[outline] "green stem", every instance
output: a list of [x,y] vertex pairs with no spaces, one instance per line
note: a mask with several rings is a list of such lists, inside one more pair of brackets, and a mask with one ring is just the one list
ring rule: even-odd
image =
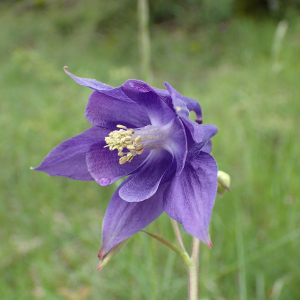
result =
[[238,297],[242,300],[247,300],[247,290],[246,269],[246,262],[244,248],[243,236],[243,232],[242,223],[240,202],[236,200],[235,206],[236,212],[236,220],[235,224],[236,238],[237,252],[239,267],[239,290],[240,296]]
[[148,0],[138,0],[138,15],[139,37],[140,59],[140,65],[141,69],[142,79],[150,83],[151,79],[150,63],[151,57],[150,35],[149,32],[149,9]]
[[190,263],[191,262],[190,258],[186,252],[182,252],[179,248],[167,240],[157,235],[151,233],[144,230],[140,230],[143,232],[154,238],[171,249],[172,250],[177,254],[179,255],[182,260],[184,265],[187,267]]
[[191,251],[191,258],[188,254],[185,249],[181,236],[178,224],[175,220],[171,219],[171,220],[176,237],[181,248],[179,248],[170,242],[165,239],[161,237],[146,231],[142,230],[144,232],[162,243],[171,249],[177,254],[179,255],[183,262],[183,263],[187,269],[188,274],[189,290],[188,288],[189,294],[189,300],[198,300],[198,272],[199,254],[200,242],[197,238],[193,237]]
[[180,249],[173,244],[167,240],[161,237],[144,230],[140,230],[143,232],[149,235],[162,243],[168,247],[180,256],[181,254],[181,253]]
[[197,238],[193,237],[191,255],[191,262],[188,267],[187,265],[189,284],[189,300],[197,300],[198,298],[198,270],[199,254],[200,242]]
[[188,274],[189,290],[189,300],[197,300],[198,298],[198,274],[199,252],[200,242],[197,238],[193,237],[192,244],[191,253],[191,257],[189,257],[187,253],[184,245],[182,239],[178,225],[178,224],[175,220],[171,219],[172,224],[176,238],[180,246],[180,250],[183,252],[181,253],[186,255],[185,260],[183,260],[183,262],[187,269]]
[[186,252],[185,246],[184,246],[180,232],[179,227],[177,221],[173,220],[175,219],[170,218],[171,220],[172,225],[174,230],[175,235],[178,242],[182,251],[182,252]]

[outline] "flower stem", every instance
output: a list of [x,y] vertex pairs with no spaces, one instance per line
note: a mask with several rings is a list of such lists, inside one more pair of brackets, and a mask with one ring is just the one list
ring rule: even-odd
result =
[[188,300],[198,300],[198,272],[199,254],[200,242],[197,238],[193,237],[191,251],[191,256],[189,256],[185,249],[181,236],[178,224],[175,220],[171,219],[174,231],[178,242],[181,248],[179,248],[170,242],[165,239],[161,237],[141,229],[141,231],[145,233],[159,241],[171,249],[177,254],[179,255],[183,262],[183,263],[187,269],[189,286],[188,290],[189,296]]
[[191,255],[191,262],[189,266],[186,266],[188,271],[189,287],[189,300],[197,300],[198,298],[198,270],[199,254],[200,242],[197,238],[193,237]]
[[179,256],[182,260],[184,265],[187,267],[190,265],[191,261],[191,260],[188,254],[184,251],[183,251],[173,244],[167,240],[157,235],[151,233],[144,230],[141,230],[141,232],[143,232],[154,238],[171,249],[172,250],[177,254],[179,255]]
[[180,256],[181,256],[182,253],[178,247],[177,247],[173,244],[167,240],[157,235],[156,235],[144,230],[141,230],[141,232],[143,232],[154,238],[162,243],[168,247]]
[[170,218],[171,220],[171,221],[174,231],[176,238],[180,246],[180,248],[182,252],[186,252],[185,246],[184,246],[180,232],[179,227],[177,221],[173,220],[175,219]]
[[175,220],[171,219],[171,220],[175,235],[180,246],[180,250],[182,251],[182,254],[186,254],[185,259],[182,258],[183,262],[187,269],[188,274],[189,290],[189,300],[197,300],[198,298],[198,270],[199,254],[200,242],[197,238],[193,237],[191,251],[191,257],[189,257],[184,246],[180,232],[178,224]]
[[142,79],[148,82],[151,81],[151,72],[150,68],[151,52],[150,40],[149,27],[149,7],[148,0],[138,0],[138,15],[139,37],[140,58],[140,62],[142,78]]

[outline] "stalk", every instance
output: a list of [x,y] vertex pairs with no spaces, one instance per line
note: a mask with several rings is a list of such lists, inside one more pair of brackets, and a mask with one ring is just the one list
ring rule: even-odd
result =
[[186,252],[185,246],[184,246],[180,232],[178,225],[178,224],[175,220],[171,218],[171,221],[175,235],[178,242],[180,246],[182,252]]
[[200,242],[197,238],[193,237],[191,251],[191,257],[189,257],[185,249],[177,222],[175,220],[171,219],[172,224],[176,238],[180,246],[180,250],[185,254],[185,259],[182,260],[184,264],[187,269],[188,275],[188,286],[189,300],[198,300],[198,272],[199,254]]
[[193,237],[191,255],[191,262],[189,266],[187,266],[188,273],[189,289],[189,300],[197,300],[198,298],[198,272],[199,254],[200,242],[197,238]]
[[139,37],[140,59],[140,64],[142,79],[146,81],[150,84],[151,84],[151,73],[150,69],[151,51],[150,41],[149,26],[149,9],[148,0],[138,0],[138,19]]
[[170,242],[161,237],[143,230],[141,231],[146,233],[171,249],[177,254],[179,255],[183,263],[187,269],[188,275],[188,300],[198,300],[198,274],[199,254],[200,242],[197,238],[193,237],[191,251],[191,256],[189,256],[185,249],[181,236],[178,224],[175,220],[171,219],[171,220],[176,238],[179,244],[180,248],[179,248]]

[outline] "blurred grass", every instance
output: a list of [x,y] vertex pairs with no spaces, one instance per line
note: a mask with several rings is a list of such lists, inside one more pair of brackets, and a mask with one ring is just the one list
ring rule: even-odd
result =
[[[96,268],[97,254],[101,239],[101,226],[106,206],[115,187],[102,188],[93,182],[79,182],[30,171],[29,166],[37,166],[51,149],[64,140],[81,132],[90,126],[84,118],[84,109],[90,90],[77,85],[63,73],[62,66],[68,65],[70,71],[79,76],[94,78],[116,87],[129,78],[139,78],[137,32],[135,6],[122,24],[108,24],[107,15],[114,15],[118,8],[117,4],[89,0],[41,9],[26,9],[18,3],[14,7],[2,3],[0,13],[0,91],[1,156],[0,185],[1,196],[0,209],[0,299],[186,299],[186,272],[179,259],[157,242],[140,233],[133,237],[126,247],[99,273]],[[232,174],[232,191],[216,201],[211,224],[211,237],[215,247],[211,250],[202,243],[200,267],[200,299],[300,299],[300,252],[299,179],[300,175],[299,148],[300,128],[299,121],[300,97],[299,74],[300,67],[299,16],[294,16],[291,20],[279,54],[276,69],[272,57],[272,46],[277,24],[271,20],[257,21],[242,19],[200,28],[188,33],[181,28],[171,28],[155,25],[151,27],[153,80],[156,87],[163,87],[163,82],[168,81],[183,94],[198,99],[202,106],[205,123],[213,123],[219,127],[219,133],[214,139],[214,154],[220,169]],[[148,230],[174,241],[171,225],[164,214]],[[184,236],[185,243],[190,243],[190,237]]]

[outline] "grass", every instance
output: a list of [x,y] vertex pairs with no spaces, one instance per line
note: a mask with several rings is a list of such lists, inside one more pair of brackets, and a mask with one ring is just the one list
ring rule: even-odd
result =
[[[0,299],[20,299],[186,299],[186,272],[179,259],[161,245],[142,233],[136,234],[122,251],[99,273],[96,268],[98,251],[101,241],[101,225],[106,207],[115,187],[100,188],[95,182],[79,182],[30,171],[29,166],[37,166],[48,152],[60,142],[90,127],[83,114],[90,90],[77,85],[63,73],[62,66],[68,65],[70,71],[79,76],[94,78],[115,86],[132,77],[139,78],[137,34],[135,20],[116,26],[106,23],[105,15],[114,13],[115,6],[92,0],[63,7],[52,6],[46,11],[23,11],[19,4],[13,7],[2,4],[0,42],[1,137],[0,204]],[[200,265],[200,299],[300,299],[299,245],[300,228],[299,179],[300,169],[298,141],[300,137],[299,113],[300,105],[299,68],[299,41],[300,17],[291,19],[277,62],[272,61],[272,46],[277,24],[272,21],[231,20],[222,30],[216,24],[196,29],[193,33],[177,28],[155,26],[151,27],[153,85],[163,88],[163,81],[168,81],[183,94],[198,99],[204,112],[204,122],[218,125],[220,131],[215,138],[213,152],[220,169],[232,174],[232,191],[216,201],[210,229],[214,246],[211,250],[202,243]],[[171,224],[165,214],[147,229],[174,242]],[[184,235],[184,242],[189,245],[191,238]]]

